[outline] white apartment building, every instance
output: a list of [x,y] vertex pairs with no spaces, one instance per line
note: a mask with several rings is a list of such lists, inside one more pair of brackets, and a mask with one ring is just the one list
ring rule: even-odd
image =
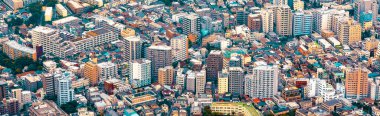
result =
[[183,61],[187,59],[188,57],[188,39],[186,35],[180,35],[171,39],[170,40],[170,44],[172,48],[172,55],[174,60],[179,60]]
[[273,32],[274,30],[273,31],[274,23],[274,14],[272,10],[268,9],[263,9],[265,10],[262,10],[260,14],[261,16],[262,25],[262,29],[264,33]]
[[200,94],[204,93],[205,92],[206,78],[206,71],[204,70],[200,70],[202,71],[196,72],[195,77],[196,75],[195,79],[196,78],[195,80],[196,84],[195,82],[196,88],[195,86],[196,90],[195,90],[197,95]]
[[151,84],[151,61],[146,59],[136,59],[138,60],[133,60],[129,62],[129,80],[130,86],[131,84],[133,88],[137,88],[145,86]]
[[254,67],[252,73],[252,75],[247,75],[245,78],[245,94],[253,97],[264,98],[271,98],[275,95],[277,94],[278,82],[279,71],[277,66],[275,65],[259,65],[261,66]]
[[74,44],[75,48],[75,51],[78,52],[83,50],[87,50],[92,49],[97,46],[112,42],[113,42],[118,40],[118,36],[113,31],[102,28],[100,28],[90,31],[84,33],[83,36],[72,40],[70,41]]
[[105,62],[97,64],[98,68],[98,76],[100,81],[101,79],[101,81],[113,78],[116,78],[118,76],[117,73],[117,65],[115,63],[109,62]]
[[73,73],[67,72],[62,72],[64,73],[60,73],[53,76],[55,76],[55,87],[57,95],[57,101],[58,105],[61,105],[71,101],[74,100],[74,89],[70,86],[72,86],[72,81],[71,81],[74,75]]
[[142,45],[140,37],[132,36],[128,37],[124,37],[122,40],[124,44],[124,58],[125,56],[124,60],[126,61],[130,61],[135,60],[141,58],[141,55]]

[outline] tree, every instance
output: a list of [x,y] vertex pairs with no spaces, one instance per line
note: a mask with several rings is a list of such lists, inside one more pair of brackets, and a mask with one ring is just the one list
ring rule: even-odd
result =
[[49,6],[47,7],[51,7],[58,3],[58,1],[56,0],[44,0],[44,5]]
[[74,101],[67,102],[66,104],[61,105],[61,109],[67,113],[69,114],[74,113],[78,112],[77,111],[77,106],[80,104],[76,103],[78,102],[74,100]]
[[28,26],[33,25],[33,26],[38,24],[40,21],[42,16],[41,9],[42,11],[42,6],[43,6],[41,2],[37,2],[37,3],[30,4],[28,9],[30,13],[31,11],[32,15],[33,16],[29,17],[30,18],[26,21],[26,25]]

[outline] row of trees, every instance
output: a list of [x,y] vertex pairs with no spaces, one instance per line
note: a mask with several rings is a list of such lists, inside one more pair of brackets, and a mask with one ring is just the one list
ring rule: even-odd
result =
[[38,70],[42,70],[42,65],[38,62],[32,61],[34,60],[28,57],[20,57],[14,60],[10,59],[5,53],[1,52],[0,53],[0,65],[8,68],[12,69],[13,73],[16,74],[22,73],[24,68],[27,66],[28,68],[24,71],[31,71]]

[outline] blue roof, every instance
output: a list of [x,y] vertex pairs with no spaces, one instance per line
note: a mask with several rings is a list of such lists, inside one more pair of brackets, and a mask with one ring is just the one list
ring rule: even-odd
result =
[[336,62],[334,63],[335,67],[339,67],[343,65],[342,64],[338,62]]
[[377,72],[372,73],[368,74],[368,77],[371,78],[379,76],[379,73]]
[[124,116],[140,116],[132,109],[125,109],[124,112]]

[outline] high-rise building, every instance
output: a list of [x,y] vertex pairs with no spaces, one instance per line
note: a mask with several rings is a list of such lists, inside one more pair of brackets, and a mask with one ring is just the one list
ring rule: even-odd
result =
[[338,33],[338,38],[340,42],[344,45],[347,45],[355,43],[361,41],[361,25],[352,19],[349,19],[345,21],[339,26]]
[[[273,0],[273,5],[281,6],[282,5],[288,5],[288,0]],[[292,1],[294,0],[290,0]]]
[[249,13],[247,11],[246,12],[244,8],[240,8],[242,9],[238,9],[238,11],[236,13],[236,25],[247,25],[248,21],[247,22]]
[[292,22],[291,17],[292,19],[291,11],[290,7],[286,5],[281,5],[276,8],[276,33],[281,36],[288,36],[292,34]]
[[149,85],[150,83],[151,85],[151,61],[146,59],[137,59],[129,62],[129,81],[130,85],[134,88],[137,88]]
[[377,47],[377,49],[375,55],[376,58],[380,58],[380,41]]
[[262,25],[262,29],[264,33],[273,32],[275,31],[273,30],[274,24],[274,15],[273,10],[269,9],[264,9],[266,10],[262,10],[260,14],[261,16]]
[[8,95],[8,88],[9,90],[8,85],[8,83],[4,81],[0,81],[0,98],[1,100],[5,98],[6,98],[10,97]]
[[345,82],[346,98],[359,99],[364,98],[368,96],[368,75],[370,72],[369,70],[364,67],[360,66],[355,66],[357,67],[348,67],[345,72],[345,78],[346,76]]
[[172,52],[173,60],[179,60],[183,61],[187,59],[188,57],[188,39],[186,35],[180,35],[171,39],[170,40],[170,45],[172,48]]
[[206,74],[205,70],[202,70],[198,72],[195,72],[195,82],[196,88],[195,86],[196,91],[195,89],[197,95],[200,94],[205,93],[206,78]]
[[240,94],[238,95],[244,94],[244,70],[240,67],[229,67],[228,70],[228,86],[229,90],[227,90],[231,93],[236,94],[234,93]]
[[262,22],[261,19],[262,19],[260,14],[249,14],[248,19],[248,26],[247,24],[248,28],[252,31],[259,32],[261,31],[262,24],[261,26]]
[[230,19],[230,14],[228,13],[224,13],[222,14],[223,16],[223,26],[225,27],[229,27],[230,21],[229,23]]
[[305,11],[296,11],[296,12],[292,14],[292,16],[293,24],[292,22],[293,28],[293,36],[306,35],[310,35],[312,32],[312,26],[313,16],[311,12]]
[[20,105],[21,107],[25,104],[33,102],[32,101],[32,92],[30,91],[22,91],[21,94],[21,100],[18,101],[21,101]]
[[378,9],[379,6],[378,5],[377,0],[357,0],[356,2],[355,0],[354,7],[354,19],[358,21],[363,15],[368,14],[368,13],[372,15],[371,18],[372,16],[372,21],[375,22],[377,21]]
[[314,19],[315,19],[313,23],[314,23],[313,28],[314,31],[318,33],[320,33],[324,30],[330,30],[331,28],[331,15],[329,10],[321,9],[322,10],[315,11],[313,15]]
[[380,98],[380,77],[376,77],[372,79],[369,79],[369,86],[368,84],[369,88],[369,95],[368,97],[374,100],[379,100]]
[[57,51],[59,49],[53,49],[58,47],[53,44],[51,44],[52,40],[53,40],[59,37],[59,33],[54,29],[46,27],[38,26],[30,31],[32,38],[31,37],[32,43],[34,48],[36,48],[36,46],[42,46],[45,53],[51,53],[58,54]]
[[139,37],[133,36],[127,36],[129,37],[124,37],[122,40],[124,44],[124,56],[125,61],[129,61],[134,60],[141,58],[141,54],[142,46],[141,39]]
[[118,76],[117,69],[118,69],[116,64],[111,62],[104,62],[97,64],[98,70],[97,68],[99,80],[104,80],[108,79],[115,78]]
[[219,72],[218,75],[218,94],[223,94],[228,92],[228,83],[229,85],[228,81],[229,77],[228,79],[228,74],[227,70],[223,70]]
[[19,88],[17,89],[12,89],[12,94],[13,98],[16,98],[18,100],[19,104],[20,107],[21,105],[21,109],[23,105],[29,103],[33,102],[32,101],[31,96],[32,96],[31,91],[21,91],[23,90]]
[[11,92],[12,93],[12,97],[17,99],[21,105],[22,103],[21,99],[22,101],[22,89],[20,88],[16,88],[18,89],[12,89]]
[[89,80],[92,86],[96,86],[97,85],[99,81],[98,68],[95,60],[95,62],[94,62],[91,61],[87,62],[84,66],[83,70],[83,74],[84,78],[90,79]]
[[185,15],[187,16],[183,17],[182,22],[183,20],[182,26],[183,30],[183,34],[187,35],[192,33],[193,34],[199,35],[201,27],[201,19],[198,15],[194,14],[189,14],[191,15]]
[[8,115],[19,115],[20,105],[17,99],[15,98],[10,98],[3,101],[4,106],[5,105],[8,112]]
[[179,68],[178,70],[177,68],[175,80],[175,84],[180,86],[183,87],[185,86],[186,79],[186,75],[184,74],[183,73],[184,68],[183,70],[183,68]]
[[152,83],[157,82],[158,80],[158,69],[166,66],[170,66],[172,62],[172,48],[169,46],[164,45],[160,44],[161,45],[155,44],[148,47],[147,54],[147,59],[151,61],[152,63],[151,69],[152,77]]
[[340,27],[343,23],[349,19],[349,17],[341,14],[335,14],[331,16],[331,31],[332,31],[336,34],[338,34]]
[[304,2],[300,0],[296,0],[294,1],[293,2],[293,9],[296,10],[304,10]]
[[74,100],[74,90],[71,86],[72,82],[72,77],[75,76],[75,75],[69,72],[65,72],[61,74],[56,74],[55,77],[55,86],[57,94],[57,101],[58,105],[61,105],[71,101]]
[[14,60],[15,59],[21,57],[28,57],[34,60],[35,62],[37,59],[37,54],[35,49],[25,46],[20,44],[15,41],[11,40],[12,41],[8,41],[3,44],[3,53],[4,53],[10,58]]
[[251,75],[246,75],[245,78],[245,94],[255,98],[272,98],[275,94],[276,96],[278,85],[278,81],[279,71],[277,66],[265,65],[260,65],[258,66],[253,68],[252,70],[253,70]]
[[334,20],[333,16],[349,16],[349,13],[343,10],[330,9],[324,8],[320,8],[322,9],[317,9],[313,11],[313,19],[314,17],[313,26],[313,31],[317,32],[318,33],[322,33],[322,31],[327,30],[331,30],[335,32],[334,28],[336,28],[340,25],[337,25],[337,22],[341,19]]
[[163,85],[172,85],[174,80],[174,76],[175,72],[173,67],[171,66],[167,66],[163,68],[159,68],[158,73],[158,83],[162,84]]
[[191,92],[195,92],[195,91],[196,81],[195,83],[196,79],[195,76],[195,72],[191,71],[189,71],[185,74],[187,75],[186,80],[186,90]]
[[54,76],[50,73],[44,73],[46,74],[42,74],[41,78],[43,86],[44,91],[46,92],[46,96],[52,97],[56,96],[55,93],[55,85]]
[[209,54],[207,58],[206,59],[206,65],[207,63],[206,72],[208,82],[210,80],[216,81],[218,74],[218,72],[222,70],[223,66],[223,55],[221,51],[216,50],[212,50]]

